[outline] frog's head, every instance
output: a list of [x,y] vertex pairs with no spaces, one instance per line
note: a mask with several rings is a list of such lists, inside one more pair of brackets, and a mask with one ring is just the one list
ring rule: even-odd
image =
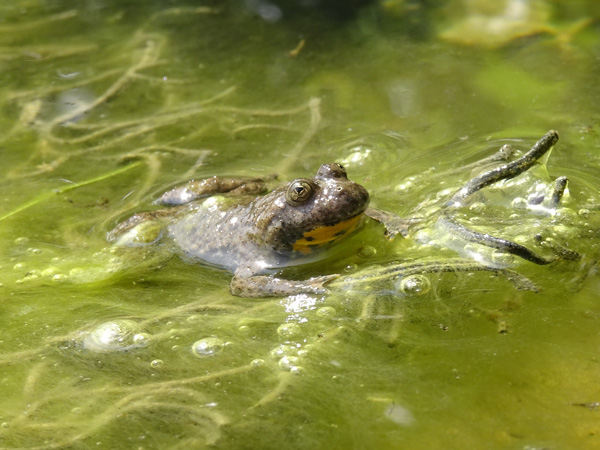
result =
[[345,169],[339,164],[322,164],[314,178],[302,178],[294,180],[285,187],[275,192],[275,198],[271,199],[273,212],[266,225],[265,239],[276,251],[285,252],[294,251],[307,254],[347,235],[357,227],[369,202],[369,194],[364,187],[348,179]]

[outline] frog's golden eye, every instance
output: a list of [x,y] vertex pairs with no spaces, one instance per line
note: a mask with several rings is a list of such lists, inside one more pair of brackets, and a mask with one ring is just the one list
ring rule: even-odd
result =
[[300,179],[292,182],[288,188],[286,195],[286,201],[292,206],[297,206],[302,204],[309,200],[313,196],[315,189],[313,183],[309,180],[304,179]]

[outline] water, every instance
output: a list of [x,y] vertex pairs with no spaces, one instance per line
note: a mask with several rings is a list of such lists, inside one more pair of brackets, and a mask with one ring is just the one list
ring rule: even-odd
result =
[[[0,147],[2,182],[0,189],[0,448],[471,448],[593,448],[597,447],[599,286],[597,274],[600,141],[598,134],[598,5],[592,1],[503,1],[490,8],[489,2],[355,2],[341,14],[334,1],[315,8],[292,2],[85,2],[9,0],[0,5]],[[299,279],[326,273],[343,273],[329,296],[296,295],[281,299],[239,299],[228,294],[230,274],[170,257],[160,245],[118,250],[106,243],[106,232],[133,212],[150,207],[151,201],[175,183],[216,174],[250,176],[278,173],[281,180],[313,175],[322,162],[343,161],[351,178],[368,188],[374,206],[403,215],[429,215],[478,170],[473,163],[494,153],[504,143],[525,151],[549,129],[558,129],[561,138],[545,164],[501,189],[487,188],[459,217],[473,226],[551,253],[532,239],[537,230],[583,255],[581,261],[538,266],[452,238],[434,220],[410,239],[387,240],[375,222],[340,246],[325,263],[291,268],[285,275]],[[458,253],[506,267],[534,282],[539,291],[508,273],[469,270],[435,274],[409,274],[401,280],[381,272],[400,269],[406,261],[456,257]],[[569,190],[556,217],[545,215],[526,205],[562,174],[570,178]]]

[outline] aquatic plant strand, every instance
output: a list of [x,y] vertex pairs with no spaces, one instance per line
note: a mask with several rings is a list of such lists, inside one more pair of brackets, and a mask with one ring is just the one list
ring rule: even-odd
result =
[[45,201],[51,198],[69,191],[76,189],[114,177],[119,175],[139,166],[140,162],[135,162],[125,166],[114,170],[110,172],[84,181],[63,186],[41,194],[35,198],[28,201],[20,205],[16,208],[0,216],[0,222],[19,213],[29,208]]

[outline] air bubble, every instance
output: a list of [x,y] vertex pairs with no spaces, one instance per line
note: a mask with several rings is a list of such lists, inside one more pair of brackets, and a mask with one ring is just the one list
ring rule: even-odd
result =
[[578,234],[578,230],[574,227],[570,227],[562,224],[559,224],[552,227],[553,234],[556,236],[560,236],[563,239],[571,239],[576,238]]
[[496,250],[492,253],[491,257],[493,263],[499,266],[508,266],[513,264],[514,262],[514,257],[512,254]]
[[291,338],[299,335],[301,331],[301,330],[300,326],[296,323],[286,323],[288,324],[283,324],[278,327],[277,332],[281,337],[287,338]]
[[586,208],[583,208],[578,211],[579,216],[580,216],[583,218],[587,218],[590,216],[591,212],[590,210]]
[[475,213],[481,213],[485,211],[486,207],[486,206],[484,203],[480,202],[475,202],[469,206],[469,210]]
[[527,200],[521,197],[517,197],[512,200],[511,205],[514,209],[521,210],[526,210],[528,206],[528,204]]
[[426,294],[430,291],[431,287],[431,283],[429,279],[425,276],[420,274],[412,275],[403,278],[399,283],[399,290],[406,295],[411,296],[421,296]]
[[218,338],[214,337],[207,337],[209,338],[204,338],[197,341],[192,345],[192,352],[197,356],[202,358],[205,357],[214,356],[222,352],[225,345],[224,341]]
[[141,342],[135,340],[135,336],[138,335],[139,327],[138,323],[132,320],[114,320],[116,321],[106,322],[99,325],[85,336],[83,343],[84,348],[91,351],[100,353],[118,351],[123,351],[143,347],[145,344],[145,340]]
[[335,308],[327,306],[318,309],[316,313],[318,317],[327,318],[334,316],[336,312]]
[[250,364],[251,366],[256,368],[264,366],[265,362],[263,359],[253,359]]
[[554,215],[554,219],[561,223],[561,224],[565,224],[570,225],[576,222],[578,216],[576,212],[569,208],[559,208]]
[[51,277],[59,270],[55,267],[48,267],[41,272],[41,275],[44,277]]
[[293,366],[292,368],[291,366],[290,372],[295,375],[300,375],[304,374],[305,370],[302,366]]
[[354,272],[356,269],[357,271],[358,265],[356,264],[350,264],[346,266],[345,266],[343,270],[347,273]]
[[377,251],[374,247],[370,246],[364,246],[360,248],[359,248],[357,252],[357,255],[361,258],[370,258],[376,255]]
[[145,333],[138,333],[133,336],[132,342],[133,340],[134,345],[141,346],[146,345],[150,337],[150,335]]
[[280,368],[281,369],[287,371],[292,371],[298,364],[300,360],[298,357],[294,356],[284,356],[279,360],[278,364]]
[[164,365],[164,361],[160,359],[156,359],[150,362],[150,366],[153,368],[159,368]]
[[297,353],[297,350],[293,347],[289,345],[283,344],[280,345],[271,350],[270,355],[273,359],[278,359],[285,356],[294,355]]

